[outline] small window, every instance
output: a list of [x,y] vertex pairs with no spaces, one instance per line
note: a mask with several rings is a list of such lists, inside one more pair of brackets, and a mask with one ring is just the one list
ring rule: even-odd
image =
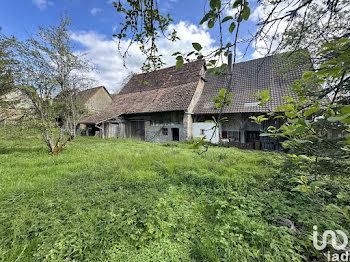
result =
[[227,139],[228,138],[227,135],[227,131],[222,131],[222,137],[223,139]]
[[205,135],[205,129],[200,129],[200,135]]
[[168,128],[162,128],[162,134],[164,135],[168,135]]

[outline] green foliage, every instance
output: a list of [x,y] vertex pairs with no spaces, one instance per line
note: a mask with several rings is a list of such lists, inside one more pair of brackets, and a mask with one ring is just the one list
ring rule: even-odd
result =
[[193,47],[196,51],[200,51],[202,48],[202,46],[198,43],[192,43]]
[[258,116],[252,116],[248,118],[251,119],[256,123],[260,125],[263,123],[261,122],[263,122],[269,119],[269,117],[268,119],[265,115],[262,115]]
[[177,59],[176,66],[176,68],[179,68],[183,65],[184,61],[183,57],[181,56],[179,56],[175,59]]
[[270,101],[269,90],[265,90],[257,94],[250,95],[249,97],[254,98],[252,97],[256,97],[259,103],[259,106],[264,106],[266,102]]
[[[349,141],[350,107],[347,103],[348,97],[348,83],[350,79],[350,41],[347,37],[322,45],[318,53],[319,59],[322,63],[312,71],[307,71],[303,73],[302,80],[296,80],[294,85],[290,85],[299,98],[296,100],[292,97],[284,97],[286,103],[274,110],[279,116],[284,113],[285,123],[277,130],[268,130],[272,136],[278,137],[282,137],[287,140],[283,143],[284,147],[296,153],[311,156],[316,156],[327,159],[329,162],[340,161],[344,159],[348,159],[350,154]],[[334,138],[331,132],[337,132],[338,139]]]
[[309,182],[308,178],[305,176],[300,176],[300,178],[295,177],[290,180],[289,182],[292,183],[298,183],[299,185],[294,188],[293,187],[293,191],[297,191],[309,194],[313,196],[314,196],[321,193],[325,193],[330,195],[331,193],[326,190],[325,190],[321,187],[326,185],[324,182],[318,181]]
[[232,103],[233,102],[229,99],[227,98],[230,98],[234,96],[233,94],[227,94],[227,90],[223,88],[219,91],[219,92],[218,96],[213,98],[214,102],[216,106],[216,108],[220,108],[224,106],[230,106]]
[[[331,209],[331,204],[341,207],[348,201],[350,186],[348,178],[343,178],[331,188],[332,196],[320,194],[320,204],[293,190],[294,186],[288,182],[292,177],[304,175],[296,166],[284,166],[290,163],[283,154],[214,147],[204,155],[194,154],[187,144],[167,145],[153,144],[125,139],[101,139],[90,137],[78,137],[66,151],[54,158],[47,155],[39,133],[29,130],[20,137],[13,138],[14,130],[0,129],[0,171],[1,179],[0,204],[1,208],[0,223],[0,260],[5,261],[245,261],[322,261],[323,255],[315,249],[309,237],[315,224],[321,229],[348,230],[349,220],[335,209]],[[296,235],[294,231],[278,223],[278,217],[284,217],[293,221],[298,229],[307,235]]]
[[8,107],[7,102],[2,100],[2,96],[3,96],[10,92],[14,90],[14,72],[18,63],[15,58],[13,52],[13,48],[15,40],[16,39],[7,37],[0,32],[0,107]]

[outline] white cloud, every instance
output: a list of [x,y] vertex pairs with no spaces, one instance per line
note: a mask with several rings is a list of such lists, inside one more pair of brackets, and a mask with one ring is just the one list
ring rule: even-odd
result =
[[238,13],[238,9],[236,8],[226,8],[225,11],[224,10],[226,16],[231,16],[235,18]]
[[101,13],[102,11],[102,9],[100,8],[92,8],[90,11],[91,15],[95,16]]
[[32,0],[32,3],[38,7],[39,9],[43,10],[50,6],[52,6],[55,4],[51,1],[45,0]]
[[[99,72],[95,72],[92,76],[100,85],[104,85],[111,91],[119,91],[125,78],[132,72],[139,73],[145,58],[136,45],[132,45],[129,50],[129,54],[126,60],[127,69],[123,65],[123,61],[117,49],[117,44],[114,40],[109,39],[105,36],[92,31],[87,32],[76,32],[72,33],[72,39],[80,43],[85,49],[81,51],[87,51],[89,55],[87,55],[96,66]],[[163,59],[167,66],[171,66],[175,64],[176,60],[171,55],[178,50],[184,53],[193,51],[192,42],[198,42],[202,44],[203,48],[203,53],[213,49],[215,44],[215,40],[211,38],[210,33],[192,24],[183,21],[170,27],[169,30],[176,29],[181,40],[173,43],[163,38],[158,41],[159,52],[163,55]],[[129,42],[125,40],[121,42],[122,51],[128,46]]]

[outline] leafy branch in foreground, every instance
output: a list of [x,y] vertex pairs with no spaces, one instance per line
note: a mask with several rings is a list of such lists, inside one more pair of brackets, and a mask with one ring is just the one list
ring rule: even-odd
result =
[[[349,86],[350,82],[350,38],[342,38],[340,39],[323,45],[317,56],[323,56],[324,61],[320,66],[312,71],[304,72],[302,80],[296,80],[294,85],[291,86],[298,96],[297,100],[292,97],[285,97],[285,104],[275,109],[275,113],[283,112],[284,116],[285,122],[279,129],[267,134],[273,136],[287,139],[283,144],[285,148],[296,151],[302,154],[337,159],[350,159],[350,110],[348,93],[350,90]],[[333,134],[329,132],[335,132],[339,138],[335,139]]]
[[[134,43],[138,45],[142,53],[146,56],[146,60],[143,65],[142,69],[146,72],[152,70],[160,69],[165,63],[161,60],[162,55],[158,53],[158,49],[156,41],[160,36],[164,37],[171,41],[175,41],[178,40],[177,33],[174,28],[170,34],[168,34],[169,24],[174,21],[169,14],[165,15],[162,15],[158,7],[158,1],[154,0],[138,1],[129,0],[125,1],[113,2],[116,11],[125,15],[125,22],[120,22],[121,28],[120,33],[113,35],[118,38],[118,48],[124,60],[124,66],[125,64],[125,58],[127,57],[129,49]],[[121,40],[129,36],[130,38],[127,47],[122,54]]]

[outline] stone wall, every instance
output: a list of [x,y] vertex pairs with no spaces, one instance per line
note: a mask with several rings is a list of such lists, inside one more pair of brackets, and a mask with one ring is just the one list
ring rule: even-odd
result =
[[[144,140],[150,142],[155,142],[160,143],[165,142],[178,141],[182,142],[188,140],[191,135],[188,130],[192,123],[192,118],[190,114],[185,114],[185,116],[183,112],[164,112],[160,113],[130,115],[126,116],[122,119],[117,119],[106,122],[102,124],[103,132],[105,138],[129,138],[131,137],[133,130],[129,130],[129,134],[126,130],[126,126],[133,122],[144,122],[145,129],[145,133]],[[178,129],[178,139],[174,140],[174,135],[177,136],[174,129]]]
[[188,140],[188,133],[187,126],[189,125],[188,121],[188,115],[184,116],[184,112],[164,112],[162,113],[155,113],[149,116],[145,126],[146,134],[146,141],[151,142],[159,142],[157,143],[176,141],[174,138],[174,132],[177,132],[173,129],[178,129],[178,141],[182,142]]

